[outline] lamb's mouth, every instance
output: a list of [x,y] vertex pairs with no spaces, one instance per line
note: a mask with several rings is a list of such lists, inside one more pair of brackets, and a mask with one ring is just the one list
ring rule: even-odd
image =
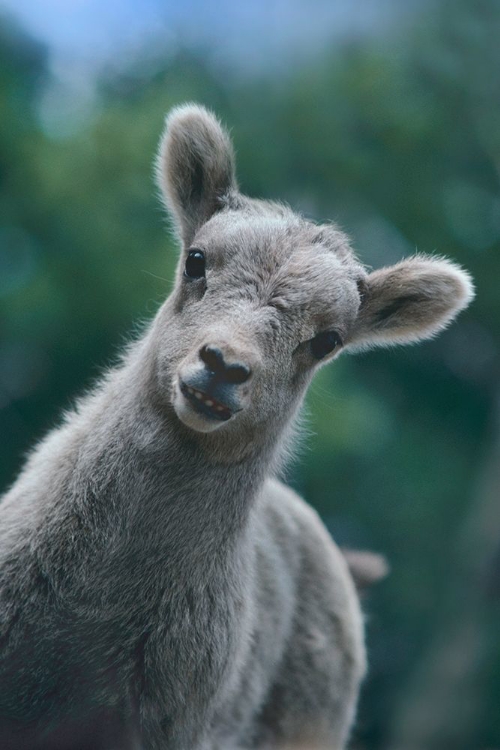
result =
[[229,408],[204,392],[189,386],[185,383],[181,381],[180,385],[180,389],[182,393],[196,411],[210,418],[225,421],[229,420],[232,417],[233,413]]

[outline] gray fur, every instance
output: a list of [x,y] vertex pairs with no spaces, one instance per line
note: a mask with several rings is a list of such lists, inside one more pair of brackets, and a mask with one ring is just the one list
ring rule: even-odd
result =
[[[230,139],[213,116],[197,106],[185,106],[170,114],[157,165],[160,185],[183,243],[175,288],[140,340],[130,347],[122,362],[38,445],[0,507],[0,747],[9,750],[69,749],[232,750],[248,748],[344,748],[365,669],[362,620],[354,585],[345,560],[310,507],[273,477],[285,457],[303,395],[319,363],[312,357],[310,340],[320,331],[335,329],[347,348],[433,336],[473,296],[467,275],[449,262],[421,257],[369,275],[355,258],[345,235],[333,226],[315,226],[282,205],[248,199],[237,192]],[[199,358],[204,345],[216,346],[228,367],[246,367],[251,375],[245,383],[220,383]],[[232,409],[226,422],[205,415],[181,392],[182,385],[212,394]],[[182,277],[189,246],[202,249],[206,257],[206,280]]]

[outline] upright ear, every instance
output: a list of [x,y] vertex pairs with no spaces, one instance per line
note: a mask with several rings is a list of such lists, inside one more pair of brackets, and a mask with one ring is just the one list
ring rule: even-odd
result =
[[234,154],[229,136],[213,114],[196,105],[188,104],[173,109],[167,117],[165,130],[161,140],[156,166],[157,181],[167,208],[172,214],[179,234],[186,246],[190,244],[197,229],[223,206],[222,199],[229,193],[237,189],[234,168]]
[[447,260],[416,255],[399,263],[373,272],[360,284],[361,304],[353,332],[348,342],[354,348],[409,343],[432,337],[451,322],[461,309],[466,307],[474,296],[473,284],[467,272]]

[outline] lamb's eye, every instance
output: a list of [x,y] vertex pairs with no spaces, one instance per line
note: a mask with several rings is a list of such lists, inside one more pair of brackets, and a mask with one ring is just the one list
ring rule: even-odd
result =
[[184,273],[185,276],[194,279],[205,277],[205,257],[202,251],[195,249],[189,251],[186,261]]
[[342,341],[340,335],[334,331],[328,331],[317,334],[310,342],[311,352],[315,359],[320,360],[337,348],[342,347]]

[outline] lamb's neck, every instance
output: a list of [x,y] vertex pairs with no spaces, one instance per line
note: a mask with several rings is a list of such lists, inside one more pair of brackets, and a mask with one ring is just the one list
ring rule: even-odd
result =
[[109,549],[109,534],[117,546],[127,545],[131,560],[155,550],[172,563],[184,569],[223,558],[245,534],[253,504],[272,466],[276,443],[271,437],[255,446],[237,461],[221,459],[221,451],[217,451],[218,461],[210,449],[212,437],[192,432],[180,423],[172,409],[151,396],[152,391],[147,382],[147,358],[141,371],[134,361],[110,379],[89,422],[89,432],[79,452],[77,472],[77,500],[81,514],[107,527]]

